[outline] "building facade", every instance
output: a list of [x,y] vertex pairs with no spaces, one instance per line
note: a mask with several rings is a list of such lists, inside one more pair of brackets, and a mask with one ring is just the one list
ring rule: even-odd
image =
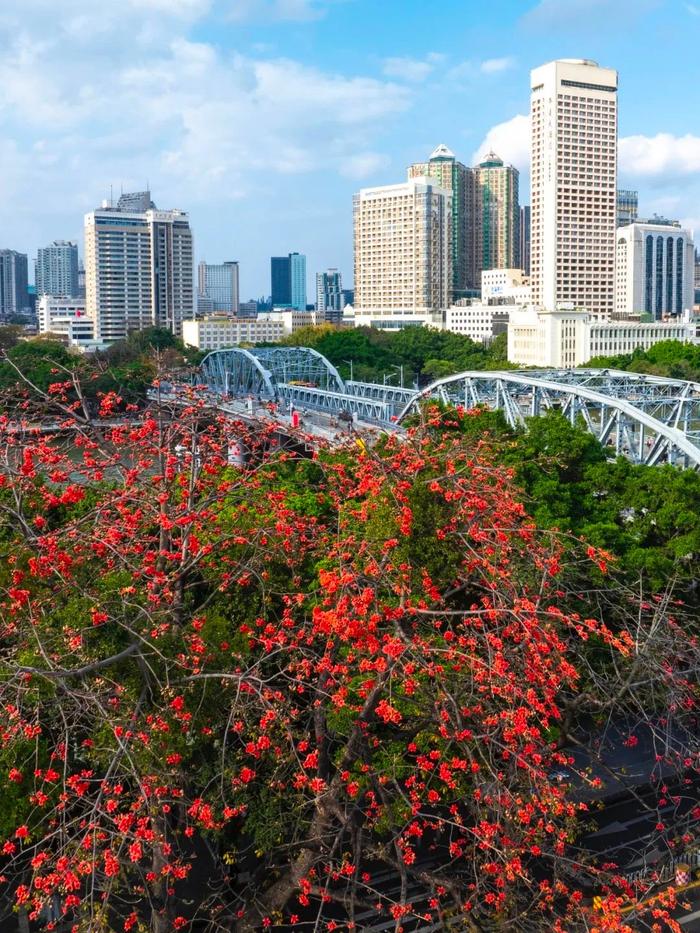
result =
[[5,316],[24,313],[30,311],[30,303],[28,287],[28,259],[26,255],[13,250],[3,249],[0,253],[0,315]]
[[221,264],[211,264],[201,261],[198,266],[198,308],[201,308],[201,299],[209,299],[211,303],[210,311],[228,313],[235,317],[239,315],[240,305],[239,274],[239,264],[235,261],[228,261]]
[[79,296],[79,268],[77,243],[59,240],[46,247],[38,249],[35,264],[35,283],[37,296],[47,295],[75,297]]
[[654,320],[680,315],[694,306],[694,263],[695,251],[691,233],[676,223],[647,221],[630,223],[617,231],[617,258],[615,311],[618,316],[649,315]]
[[453,287],[451,210],[453,192],[440,186],[432,177],[415,177],[402,184],[363,189],[354,198],[354,259],[355,323],[396,330],[408,325],[428,322],[450,305]]
[[97,341],[108,343],[125,338],[129,334],[154,325],[180,335],[183,321],[194,314],[193,239],[187,214],[178,210],[162,211],[153,208],[143,211],[131,210],[131,204],[153,204],[148,193],[123,195],[116,208],[107,205],[86,215],[85,224],[86,312],[94,322]]
[[506,331],[511,310],[508,306],[493,305],[475,301],[465,301],[447,309],[445,313],[444,330],[466,336],[476,342],[487,343],[495,337]]
[[342,321],[342,313],[345,302],[342,286],[342,274],[336,269],[330,269],[325,272],[316,274],[316,310],[325,316],[325,320],[329,323],[338,324]]
[[531,77],[531,273],[534,301],[537,306],[552,311],[562,302],[570,303],[600,318],[609,318],[614,311],[616,221],[617,215],[617,72],[586,60],[571,59],[552,62],[533,70]]
[[37,306],[38,328],[40,334],[52,332],[55,320],[71,318],[76,320],[87,319],[85,300],[77,297],[60,297],[44,294],[38,298]]
[[482,301],[486,304],[492,303],[525,304],[531,304],[531,288],[529,279],[521,269],[517,268],[501,269],[486,270],[482,271],[481,288]]
[[622,189],[617,189],[617,228],[625,226],[637,220],[638,216],[638,192],[634,190]]
[[638,348],[646,349],[663,340],[677,340],[683,342],[695,342],[695,327],[689,314],[669,322],[642,323],[635,321],[626,322],[601,320],[585,312],[572,309],[561,309],[553,312],[535,308],[511,310],[508,326],[508,361],[519,365],[551,368],[569,368],[583,365],[598,356],[611,356],[630,353]]
[[480,271],[499,268],[514,268],[520,266],[520,232],[519,171],[512,166],[506,164],[493,152],[489,152],[475,169],[478,197],[479,232],[478,239],[478,266]]
[[215,316],[183,321],[182,336],[185,344],[203,350],[218,350],[245,344],[254,344],[260,342],[278,342],[284,335],[284,325],[282,321],[270,320],[266,317],[259,319],[234,319],[228,316]]
[[531,271],[530,262],[531,249],[530,242],[531,216],[530,206],[523,206],[520,210],[520,259],[519,266],[528,277]]
[[430,177],[436,179],[440,187],[451,192],[452,232],[451,236],[452,262],[452,299],[456,300],[467,291],[479,288],[480,268],[478,258],[479,214],[477,203],[477,187],[475,171],[457,160],[455,154],[442,143],[433,152],[427,162],[415,163],[408,168],[408,179]]
[[299,310],[306,310],[306,255],[298,253],[291,253],[284,257],[271,257],[271,303],[273,308],[293,308]]

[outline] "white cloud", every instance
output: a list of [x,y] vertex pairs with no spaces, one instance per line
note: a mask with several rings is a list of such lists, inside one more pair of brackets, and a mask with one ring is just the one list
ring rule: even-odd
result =
[[423,59],[417,59],[406,57],[393,57],[385,59],[383,66],[383,72],[386,76],[412,83],[418,83],[424,81],[435,68],[438,63],[442,61],[444,57],[437,53],[431,53]]
[[324,16],[328,6],[334,0],[229,0],[225,10],[229,18],[235,21],[255,20],[260,21],[291,21],[302,22],[315,20]]
[[344,176],[353,179],[361,180],[369,177],[388,167],[390,163],[389,157],[384,154],[372,152],[365,152],[349,156],[341,160],[340,167],[340,173]]
[[501,58],[487,59],[481,63],[480,68],[481,71],[486,74],[493,74],[503,72],[515,66],[515,59],[512,57],[503,57]]
[[700,136],[689,134],[680,137],[676,137],[668,133],[659,133],[653,137],[637,135],[619,139],[619,161],[620,171],[627,176],[653,178],[675,178],[700,173]]
[[512,164],[521,171],[528,171],[530,162],[530,118],[526,115],[517,115],[511,119],[496,125],[490,129],[478,149],[473,153],[472,164],[477,164],[487,152],[492,150],[506,162]]
[[700,7],[694,4],[688,3],[685,6],[686,10],[693,16],[700,17]]
[[526,27],[539,30],[552,31],[574,28],[581,31],[599,33],[603,21],[608,28],[611,23],[628,23],[639,18],[659,5],[662,0],[540,0],[526,12],[521,21]]

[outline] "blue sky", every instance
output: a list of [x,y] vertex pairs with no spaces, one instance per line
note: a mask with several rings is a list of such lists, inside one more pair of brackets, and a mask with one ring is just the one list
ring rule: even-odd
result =
[[491,146],[521,170],[521,202],[529,202],[528,145],[529,70],[561,56],[593,58],[620,71],[620,185],[639,188],[641,214],[664,213],[700,230],[700,0],[441,0],[440,4],[414,0],[99,0],[0,0],[0,245],[36,254],[36,248],[58,237],[82,240],[82,217],[114,189],[140,189],[148,178],[157,205],[190,210],[198,259],[241,261],[241,291],[246,298],[269,292],[269,255],[298,251],[307,253],[310,287],[314,271],[339,266],[349,284],[352,278],[352,193],[360,187],[403,180],[408,163],[425,158],[438,143],[445,142],[467,164]]

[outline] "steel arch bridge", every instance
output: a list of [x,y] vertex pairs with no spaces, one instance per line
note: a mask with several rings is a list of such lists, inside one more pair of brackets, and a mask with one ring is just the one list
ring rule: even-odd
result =
[[202,362],[201,367],[204,380],[212,391],[237,397],[251,396],[272,401],[280,398],[282,386],[312,387],[322,391],[345,394],[345,385],[336,368],[321,354],[310,348],[278,347],[246,349],[238,347],[210,352]]
[[700,469],[700,384],[611,370],[537,370],[531,371],[465,372],[437,381],[411,399],[399,415],[399,423],[419,411],[421,402],[432,399],[469,408],[481,406],[502,411],[509,425],[514,428],[526,426],[526,418],[540,415],[549,410],[558,410],[573,423],[581,419],[591,433],[604,445],[636,462],[651,465],[669,463],[682,467]]

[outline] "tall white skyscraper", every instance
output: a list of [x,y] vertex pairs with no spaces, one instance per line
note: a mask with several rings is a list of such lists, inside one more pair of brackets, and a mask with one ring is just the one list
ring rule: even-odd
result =
[[402,184],[364,189],[354,196],[354,246],[355,322],[390,330],[413,324],[426,322],[449,306],[452,292],[452,252],[451,211],[453,191],[443,188],[433,177],[415,177]]
[[122,339],[132,332],[157,325],[180,335],[182,320],[194,316],[193,242],[187,214],[178,210],[160,211],[152,203],[148,192],[123,195],[116,207],[106,204],[85,216],[86,313],[95,323],[95,336],[98,341],[109,342]]
[[235,261],[230,261],[219,264],[208,264],[204,261],[200,261],[198,268],[198,299],[209,299],[212,303],[212,310],[218,312],[224,312],[234,316],[238,315],[240,308],[239,279],[239,264]]
[[35,277],[36,293],[38,297],[45,295],[74,297],[78,295],[78,276],[79,268],[77,243],[60,240],[53,242],[50,246],[38,249],[35,265]]
[[531,268],[533,303],[547,310],[555,310],[560,303],[570,303],[601,318],[608,318],[614,309],[617,190],[617,72],[586,60],[572,59],[552,62],[535,69],[531,75]]

